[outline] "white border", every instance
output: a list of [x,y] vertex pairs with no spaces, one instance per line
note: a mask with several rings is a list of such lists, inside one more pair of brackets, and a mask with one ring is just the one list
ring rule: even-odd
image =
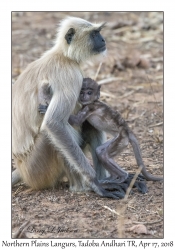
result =
[[[165,227],[164,240],[153,240],[155,242],[169,241],[175,239],[174,234],[175,215],[174,208],[174,203],[175,163],[175,154],[174,143],[175,137],[173,132],[175,127],[175,105],[174,107],[175,93],[174,89],[175,81],[174,70],[175,50],[175,18],[173,1],[148,0],[144,1],[129,0],[121,1],[94,1],[89,0],[80,2],[75,0],[67,1],[57,1],[51,0],[47,1],[35,0],[26,1],[14,0],[13,1],[8,0],[0,2],[0,44],[1,52],[0,75],[1,79],[0,98],[1,117],[0,142],[1,147],[0,150],[1,154],[0,161],[1,172],[0,177],[0,189],[1,195],[0,210],[0,239],[12,241],[11,236],[11,181],[10,177],[11,169],[11,100],[11,11],[51,11],[55,10],[62,11],[164,11],[165,24],[164,41],[165,71],[164,84],[165,82],[164,93],[165,100],[164,111],[165,125],[164,129],[165,137],[164,165],[165,169],[165,197],[164,201],[165,215]],[[152,242],[152,240],[146,240],[148,242]]]

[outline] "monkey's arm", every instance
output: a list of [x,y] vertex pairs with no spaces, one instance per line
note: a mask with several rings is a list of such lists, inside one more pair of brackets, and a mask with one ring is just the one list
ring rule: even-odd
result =
[[[80,175],[83,180],[92,190],[98,194],[103,197],[109,197],[117,199],[121,198],[120,197],[118,191],[114,191],[110,192],[104,189],[98,181],[96,177],[96,173],[88,161],[75,139],[72,135],[73,134],[72,127],[68,123],[68,117],[70,116],[70,112],[72,112],[72,107],[74,104],[74,102],[71,103],[70,97],[67,97],[70,102],[66,102],[66,97],[58,93],[52,97],[50,104],[44,117],[43,122],[41,128],[41,133],[45,133],[50,139],[50,143],[54,146],[55,150],[61,153],[66,162],[68,162],[67,171],[76,172]],[[64,102],[61,101],[64,99]]]
[[84,108],[79,111],[77,115],[72,115],[70,116],[68,121],[72,126],[74,125],[78,126],[82,125],[83,122],[87,119],[90,114],[90,110],[88,106],[85,106]]

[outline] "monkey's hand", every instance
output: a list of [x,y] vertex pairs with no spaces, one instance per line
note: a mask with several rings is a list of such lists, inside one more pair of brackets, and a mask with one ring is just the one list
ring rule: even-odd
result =
[[112,194],[114,191],[114,194],[119,198],[117,199],[121,199],[124,198],[126,191],[126,190],[128,186],[126,183],[119,183],[121,184],[114,182],[116,181],[104,179],[103,180],[99,180],[101,187],[105,189],[105,190],[109,190],[111,191],[107,191]]
[[48,106],[48,105],[39,104],[38,109],[39,113],[41,114],[45,114],[47,110]]
[[80,126],[81,125],[78,120],[76,115],[70,115],[69,119],[68,120],[69,124],[73,126],[75,125],[76,126]]
[[68,122],[72,125],[81,126],[82,124],[87,118],[89,114],[89,110],[88,106],[86,106],[81,110],[79,111],[77,115],[71,115],[69,118]]

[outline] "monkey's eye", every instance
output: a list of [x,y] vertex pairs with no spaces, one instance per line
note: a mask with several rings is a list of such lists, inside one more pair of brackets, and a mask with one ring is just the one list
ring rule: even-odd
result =
[[88,95],[91,95],[92,93],[92,91],[88,91]]

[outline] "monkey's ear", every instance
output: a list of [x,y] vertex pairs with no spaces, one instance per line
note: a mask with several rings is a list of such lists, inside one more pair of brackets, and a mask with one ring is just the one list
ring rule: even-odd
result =
[[70,44],[75,33],[75,29],[71,28],[70,28],[67,33],[66,32],[65,38],[68,44]]
[[99,31],[100,31],[107,26],[107,22],[106,22],[102,23],[103,24],[99,27]]
[[98,85],[98,91],[100,91],[101,87],[101,85]]
[[99,100],[100,96],[100,93],[101,85],[98,85],[98,92],[97,97]]

